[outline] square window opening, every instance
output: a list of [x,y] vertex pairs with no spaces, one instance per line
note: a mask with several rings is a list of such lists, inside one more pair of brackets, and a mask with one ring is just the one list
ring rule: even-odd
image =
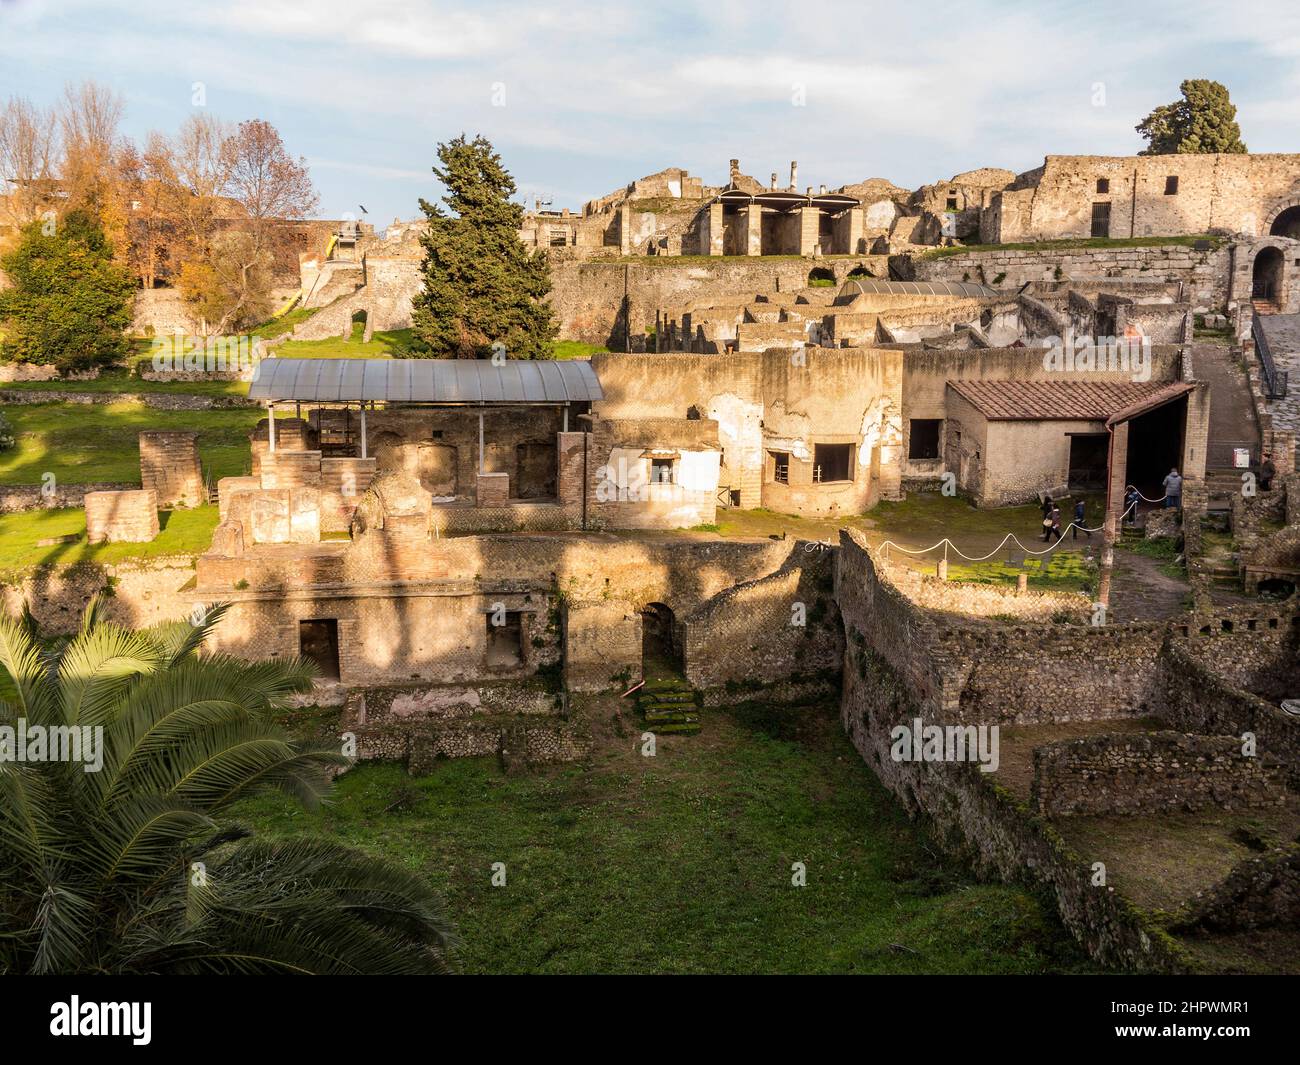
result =
[[1108,178],[1098,178],[1096,184],[1096,192],[1100,194],[1106,194],[1110,192],[1110,183]]
[[1166,176],[1164,195],[1176,195],[1179,190],[1179,178],[1175,175]]
[[670,458],[651,458],[650,478],[652,483],[667,484],[674,483],[674,460]]

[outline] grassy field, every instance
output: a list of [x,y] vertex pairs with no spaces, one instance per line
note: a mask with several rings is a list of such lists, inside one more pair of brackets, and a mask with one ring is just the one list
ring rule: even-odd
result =
[[[1042,899],[1019,888],[977,883],[959,866],[944,860],[878,783],[842,734],[834,710],[708,711],[704,732],[694,737],[661,737],[656,758],[638,754],[639,722],[605,726],[589,764],[556,768],[532,775],[505,776],[489,758],[444,762],[428,777],[410,778],[397,766],[368,765],[341,777],[332,802],[314,814],[276,797],[245,803],[237,813],[241,820],[268,834],[322,831],[423,872],[440,891],[464,941],[455,961],[467,973],[699,973],[704,972],[1029,973],[1093,970]],[[791,886],[794,862],[806,864],[807,886]],[[495,862],[506,863],[506,887],[489,883]],[[612,707],[602,703],[591,719],[607,723]]]
[[47,471],[64,483],[117,482],[139,484],[138,433],[143,430],[198,430],[200,458],[213,482],[220,477],[246,473],[249,460],[248,434],[264,413],[254,407],[200,411],[163,411],[135,402],[88,405],[56,403],[9,407],[5,412],[13,426],[17,441],[14,449],[0,454],[0,484],[39,484]]
[[[160,534],[153,542],[88,545],[85,538],[86,530],[84,509],[76,508],[31,511],[0,516],[0,573],[11,575],[45,565],[70,565],[83,562],[110,563],[132,559],[179,555],[197,555],[207,550],[218,519],[217,506],[211,505],[192,509],[160,512]],[[40,542],[76,536],[75,542],[42,544]]]
[[1222,245],[1223,238],[1204,235],[1182,235],[1178,236],[1155,236],[1128,238],[1079,238],[1020,243],[986,244],[959,244],[937,248],[921,253],[917,259],[938,259],[973,252],[1040,251],[1046,252],[1095,249],[1169,246],[1173,245],[1190,247],[1201,241],[1208,241],[1214,249]]
[[368,343],[363,341],[364,323],[355,322],[349,338],[336,337],[319,340],[289,340],[275,346],[271,354],[280,358],[399,358],[408,357],[413,332],[409,329],[390,331],[376,331]]

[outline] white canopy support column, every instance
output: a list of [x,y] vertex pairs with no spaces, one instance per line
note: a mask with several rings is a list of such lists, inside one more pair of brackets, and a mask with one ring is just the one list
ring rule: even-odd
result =
[[565,403],[563,410],[563,414],[562,431],[567,433],[569,428],[569,405]]
[[364,459],[368,458],[367,422],[366,415],[366,405],[363,401],[360,405],[360,457]]
[[482,474],[484,471],[484,414],[481,408],[478,413],[478,473]]
[[269,452],[273,454],[276,450],[275,421],[275,407],[274,403],[268,401],[267,407],[268,413],[268,432]]

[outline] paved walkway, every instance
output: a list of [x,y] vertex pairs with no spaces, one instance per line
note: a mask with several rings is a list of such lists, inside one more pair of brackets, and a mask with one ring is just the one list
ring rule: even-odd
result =
[[1276,369],[1289,373],[1289,388],[1287,397],[1269,402],[1268,409],[1273,418],[1275,428],[1300,431],[1300,315],[1278,315],[1265,316],[1261,320]]

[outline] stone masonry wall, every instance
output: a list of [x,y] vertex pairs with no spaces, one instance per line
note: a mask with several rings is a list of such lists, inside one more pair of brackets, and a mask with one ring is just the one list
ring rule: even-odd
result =
[[1284,805],[1287,797],[1276,762],[1243,755],[1241,740],[1224,736],[1202,736],[1170,731],[1135,734],[1100,735],[1036,747],[1031,802],[1036,810],[1047,817],[1079,815],[1125,815],[1202,810],[1208,808],[1234,810]]
[[1169,280],[1184,283],[1184,297],[1198,314],[1222,308],[1227,302],[1231,259],[1226,246],[1200,252],[1187,245],[1159,246],[1064,249],[976,251],[910,259],[910,272],[916,281],[973,281],[1012,291],[1027,283],[1101,277]]

